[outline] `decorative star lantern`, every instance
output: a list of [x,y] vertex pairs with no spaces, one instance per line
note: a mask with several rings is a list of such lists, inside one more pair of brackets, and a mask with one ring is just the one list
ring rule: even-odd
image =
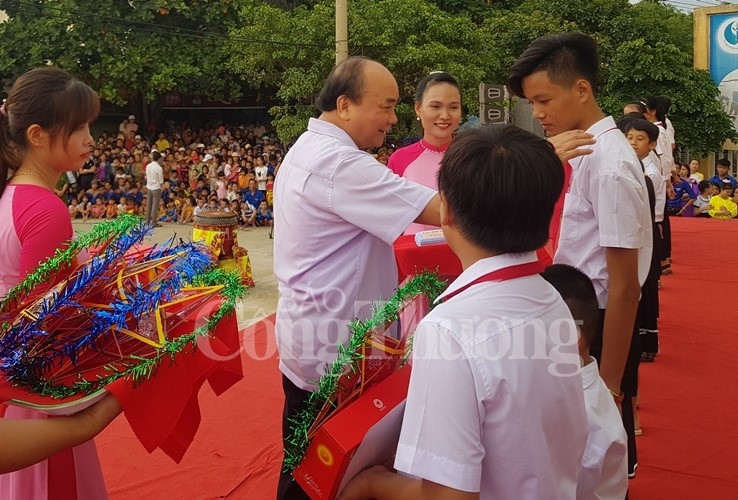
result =
[[[219,320],[233,311],[236,302],[245,292],[239,274],[213,268],[213,255],[199,243],[169,242],[161,247],[140,248],[140,244],[151,229],[133,216],[124,216],[119,219],[96,225],[91,232],[74,240],[7,294],[0,304],[0,374],[4,379],[4,390],[13,392],[2,397],[11,403],[49,410],[60,408],[77,410],[104,394],[105,386],[124,376],[138,382],[152,376],[163,359],[167,357],[172,361],[182,350],[192,350],[198,338],[215,334]],[[206,309],[213,314],[204,318],[200,312]]]

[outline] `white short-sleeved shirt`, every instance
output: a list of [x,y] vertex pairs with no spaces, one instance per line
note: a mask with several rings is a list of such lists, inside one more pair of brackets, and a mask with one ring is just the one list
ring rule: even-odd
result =
[[628,486],[627,453],[627,438],[620,414],[604,382],[599,375],[597,361],[590,357],[590,363],[582,368],[581,372],[589,430],[586,447],[582,461],[577,488],[577,500],[620,500],[625,498]]
[[655,124],[659,131],[657,142],[656,152],[661,161],[662,167],[662,174],[665,179],[669,179],[674,168],[675,167],[674,162],[672,146],[673,142],[668,132],[663,126],[662,122],[656,122]]
[[591,154],[571,160],[572,174],[569,190],[565,197],[559,243],[554,259],[555,263],[567,264],[582,270],[593,282],[601,309],[606,307],[610,280],[606,260],[606,247],[638,249],[638,265],[639,281],[642,287],[650,269],[652,245],[651,215],[645,179],[640,162],[622,133],[618,130],[612,117],[607,116],[586,130],[593,135],[596,141]]
[[[413,367],[400,438],[394,466],[399,471],[465,492],[480,492],[480,499],[570,499],[575,497],[577,479],[587,437],[587,424],[577,344],[577,332],[568,308],[554,288],[537,274],[507,281],[476,284],[439,305],[422,320],[413,338]],[[514,256],[507,254],[480,260],[465,270],[440,298],[485,274],[501,268],[537,260],[534,252]]]
[[163,173],[163,169],[159,163],[155,161],[151,161],[146,167],[145,173],[146,175],[146,186],[147,190],[160,190],[164,181]]
[[666,129],[669,139],[669,144],[672,148],[673,151],[673,147],[676,143],[675,138],[675,130],[671,121],[668,116],[665,119]]
[[276,335],[280,356],[280,369],[297,387],[311,391],[328,363],[335,361],[337,344],[346,342],[349,335],[348,323],[354,319],[371,317],[373,301],[390,298],[398,284],[392,243],[418,216],[436,193],[432,190],[399,177],[367,153],[359,149],[345,131],[326,121],[311,118],[308,128],[286,155],[275,181],[274,271],[280,291],[276,320]]
[[666,201],[666,182],[662,174],[662,169],[660,161],[657,155],[652,150],[647,157],[642,160],[645,173],[652,181],[655,194],[655,222],[662,222],[664,217],[664,213]]
[[255,175],[257,182],[257,188],[262,191],[266,190],[266,188],[268,177],[268,167],[264,165],[262,166],[258,166],[254,168]]

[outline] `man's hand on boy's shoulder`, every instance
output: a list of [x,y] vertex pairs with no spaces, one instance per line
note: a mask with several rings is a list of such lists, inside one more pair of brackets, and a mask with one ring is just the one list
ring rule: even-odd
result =
[[581,130],[570,130],[548,138],[548,141],[553,145],[557,155],[563,163],[579,156],[587,155],[592,153],[593,149],[582,147],[592,145],[596,142],[593,135]]

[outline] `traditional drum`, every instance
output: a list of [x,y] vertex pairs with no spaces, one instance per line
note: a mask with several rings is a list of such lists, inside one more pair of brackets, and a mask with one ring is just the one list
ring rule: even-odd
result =
[[237,269],[241,274],[243,283],[250,287],[254,286],[250,261],[247,250],[238,246],[237,237],[238,218],[233,212],[203,212],[194,216],[193,240],[203,242],[208,245],[211,251],[217,259],[218,266],[227,269]]

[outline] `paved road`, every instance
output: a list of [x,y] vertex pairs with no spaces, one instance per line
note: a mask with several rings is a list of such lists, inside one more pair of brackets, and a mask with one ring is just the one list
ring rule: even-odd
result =
[[[239,326],[242,328],[262,318],[275,311],[277,302],[277,281],[272,272],[273,264],[273,240],[269,238],[269,228],[250,228],[238,231],[238,242],[240,246],[246,248],[250,256],[255,286],[244,299],[238,311]],[[162,244],[175,235],[179,238],[190,239],[192,235],[192,225],[164,223],[163,227],[155,229],[148,242]],[[88,231],[93,223],[89,222],[73,221],[75,232],[83,232]]]

